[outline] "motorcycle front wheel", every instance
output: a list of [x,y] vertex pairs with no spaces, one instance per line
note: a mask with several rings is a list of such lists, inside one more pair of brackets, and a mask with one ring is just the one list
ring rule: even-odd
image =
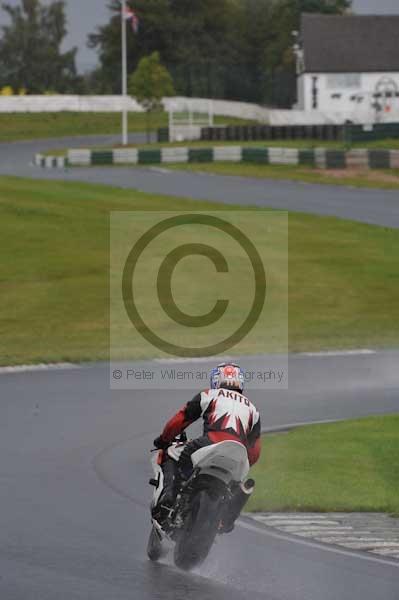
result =
[[196,494],[193,500],[191,510],[185,521],[184,525],[177,538],[174,551],[174,562],[177,567],[184,570],[189,570],[201,564],[207,557],[215,539],[218,529],[220,518],[220,508],[221,502],[220,498],[212,497],[206,489],[202,489]]
[[155,526],[152,526],[147,547],[147,554],[149,559],[154,562],[159,560],[166,553],[163,546],[161,534],[158,531]]

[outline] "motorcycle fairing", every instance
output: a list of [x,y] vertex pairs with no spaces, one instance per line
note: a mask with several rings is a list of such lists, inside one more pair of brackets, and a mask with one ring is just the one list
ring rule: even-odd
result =
[[227,485],[232,481],[243,481],[247,475],[250,468],[246,448],[242,443],[234,441],[224,441],[198,449],[192,454],[191,458],[194,468],[199,468],[201,473],[215,477],[221,480]]
[[163,471],[159,463],[159,452],[153,455],[152,460],[152,465],[155,477],[158,482],[157,486],[154,490],[154,493],[152,501],[152,506],[156,506],[163,490],[164,484],[164,476]]

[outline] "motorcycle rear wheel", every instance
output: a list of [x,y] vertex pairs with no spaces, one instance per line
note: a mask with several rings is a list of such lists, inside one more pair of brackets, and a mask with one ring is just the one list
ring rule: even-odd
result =
[[176,566],[183,570],[189,570],[201,564],[207,557],[217,534],[220,517],[220,498],[212,498],[208,491],[203,489],[198,492],[193,501],[192,509],[185,521],[184,525],[177,538],[174,553],[174,561]]

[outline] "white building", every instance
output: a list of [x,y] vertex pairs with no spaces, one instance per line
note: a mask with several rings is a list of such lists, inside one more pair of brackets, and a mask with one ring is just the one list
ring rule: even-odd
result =
[[301,20],[301,29],[295,49],[297,57],[297,74],[298,103],[296,107],[301,110],[351,113],[369,115],[370,120],[391,120],[395,113],[399,113],[399,16],[350,15],[345,16],[310,14],[303,14]]

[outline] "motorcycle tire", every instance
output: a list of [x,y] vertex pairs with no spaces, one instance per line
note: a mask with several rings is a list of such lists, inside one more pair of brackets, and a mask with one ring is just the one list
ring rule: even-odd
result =
[[186,571],[200,565],[207,557],[215,539],[218,529],[220,518],[220,510],[221,502],[220,498],[211,496],[208,491],[203,489],[199,491],[193,499],[192,508],[185,521],[184,525],[177,538],[174,551],[174,561],[176,566],[181,569]]
[[161,534],[158,531],[153,525],[152,527],[148,541],[147,550],[147,554],[149,559],[154,562],[158,561],[166,553],[163,546]]

